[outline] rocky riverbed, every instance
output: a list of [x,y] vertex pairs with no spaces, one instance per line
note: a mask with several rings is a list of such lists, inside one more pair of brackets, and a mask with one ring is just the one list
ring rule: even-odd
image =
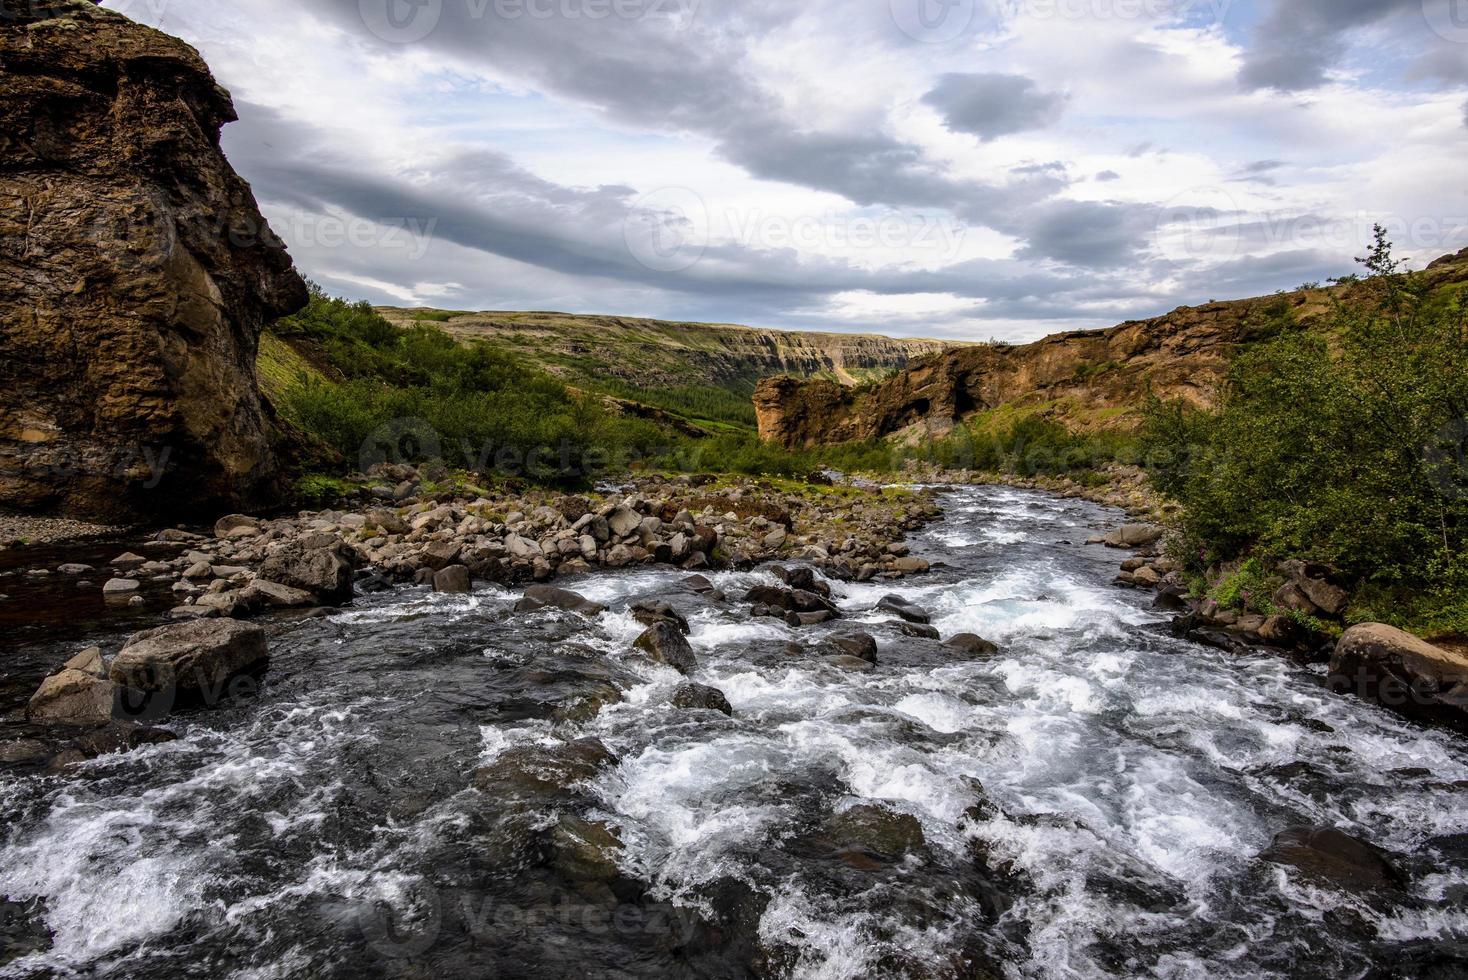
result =
[[[0,922],[6,979],[94,973],[150,979],[243,970],[252,976],[587,975],[832,977],[1449,976],[1462,971],[1468,931],[1468,753],[1460,737],[1327,690],[1324,668],[1264,653],[1227,653],[1174,636],[1146,593],[1114,587],[1117,552],[1089,539],[1121,534],[1125,515],[1086,502],[1005,488],[961,488],[942,495],[943,517],[909,533],[906,545],[931,566],[925,576],[845,581],[785,551],[779,563],[696,571],[652,562],[559,577],[556,584],[479,580],[464,594],[403,580],[315,617],[280,610],[248,621],[214,618],[177,623],[250,660],[262,631],[269,655],[217,698],[135,728],[120,753],[76,749],[70,763],[0,762]],[[50,671],[94,640],[108,673],[138,681],[128,665],[165,662],[159,634],[127,639],[128,625],[49,644]],[[84,655],[69,669],[95,675],[97,659]],[[801,606],[829,614],[806,623]]]

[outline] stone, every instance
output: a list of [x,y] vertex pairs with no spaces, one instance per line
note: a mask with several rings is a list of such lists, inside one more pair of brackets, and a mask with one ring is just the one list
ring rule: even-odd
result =
[[606,610],[607,606],[592,601],[577,593],[567,590],[544,585],[533,585],[526,588],[522,598],[514,608],[517,613],[530,612],[549,607],[573,612],[589,617],[596,617]]
[[67,667],[45,679],[27,704],[26,716],[30,721],[82,725],[104,724],[113,718],[118,695],[117,685],[110,680],[87,671]]
[[125,552],[112,559],[110,564],[124,567],[140,565],[144,563],[147,559],[140,555],[130,552]]
[[460,562],[462,554],[462,547],[458,542],[450,540],[430,543],[421,553],[420,558],[422,566],[434,570],[440,570]]
[[183,574],[183,578],[189,580],[199,580],[208,579],[213,577],[213,566],[207,561],[199,561],[189,566]]
[[111,664],[110,677],[115,683],[147,693],[170,691],[200,692],[209,695],[219,692],[228,679],[267,660],[268,652],[265,631],[259,627],[228,619],[212,619],[165,626],[133,634]]
[[667,665],[684,674],[691,672],[698,664],[690,644],[676,626],[666,622],[659,622],[651,626],[634,641],[633,647],[645,653],[653,660]]
[[1439,648],[1409,633],[1384,624],[1370,623],[1351,627],[1339,639],[1330,660],[1326,685],[1336,693],[1351,694],[1376,702],[1402,715],[1468,729],[1468,656]]
[[107,668],[103,659],[101,648],[93,646],[83,650],[64,663],[64,669],[75,670],[100,678],[105,678],[107,674]]
[[472,591],[471,578],[469,570],[465,565],[451,565],[434,573],[432,585],[435,592],[454,594],[468,593]]
[[999,652],[999,646],[976,635],[968,633],[959,633],[942,643],[944,647],[958,654],[973,658],[984,658],[993,656]]
[[240,514],[231,514],[220,518],[214,524],[214,533],[217,538],[226,539],[235,536],[234,532],[243,530],[252,535],[258,532],[261,523],[256,518]]
[[1352,892],[1402,889],[1405,883],[1402,875],[1382,850],[1367,842],[1334,828],[1322,827],[1291,828],[1277,835],[1268,849],[1260,853],[1259,859],[1265,862],[1288,866],[1316,881]]
[[352,585],[354,557],[350,549],[338,539],[331,539],[328,544],[305,540],[292,542],[264,561],[260,567],[257,577],[311,593],[322,605],[339,605],[350,601],[353,595]]
[[63,575],[72,576],[79,576],[94,571],[93,566],[79,563],[64,563],[57,567],[57,572]]
[[718,711],[732,718],[733,710],[724,694],[716,688],[689,682],[680,685],[673,694],[671,702],[675,707],[686,709],[700,709]]
[[883,611],[890,612],[909,622],[924,624],[930,623],[930,614],[897,595],[888,595],[879,600],[876,608]]
[[634,510],[622,504],[616,508],[605,518],[611,534],[617,538],[621,538],[631,534],[641,526],[642,518]]
[[134,579],[112,578],[105,583],[102,589],[103,595],[122,595],[137,591],[140,587],[140,582]]
[[881,804],[857,804],[829,817],[818,838],[838,856],[871,858],[883,863],[895,862],[907,854],[921,850],[926,844],[920,821],[912,815],[897,812]]
[[505,751],[475,773],[475,786],[497,803],[505,797],[554,797],[591,780],[618,763],[617,757],[601,742],[593,737],[549,746],[541,745],[518,746]]
[[592,820],[573,814],[563,814],[547,834],[545,846],[547,863],[565,878],[577,883],[599,882],[604,883],[617,880],[621,874],[615,857],[624,847],[613,826],[603,821]]
[[299,609],[316,604],[316,596],[301,588],[293,588],[265,578],[257,578],[241,589],[241,599],[253,607],[274,606],[278,609]]
[[929,571],[931,566],[927,560],[913,556],[898,557],[893,563],[892,567],[897,571],[907,574],[923,573]]
[[877,663],[878,649],[877,641],[870,634],[858,632],[831,636],[827,642],[846,655],[857,657],[873,664]]
[[508,553],[514,558],[527,561],[544,557],[544,553],[539,544],[534,541],[511,532],[505,539],[505,547]]
[[24,246],[7,249],[0,299],[0,507],[104,518],[115,523],[217,513],[277,500],[286,483],[274,446],[291,438],[276,431],[262,402],[254,367],[263,327],[305,306],[308,290],[257,207],[249,185],[232,170],[221,149],[220,128],[237,117],[230,100],[194,47],[94,3],[5,0],[0,18],[0,133],[31,135],[0,144],[5,197],[0,238]]
[[649,626],[659,622],[669,622],[685,635],[691,631],[687,620],[667,602],[654,600],[640,600],[630,605],[629,611],[638,622]]
[[940,639],[941,635],[938,629],[929,625],[903,621],[898,624],[898,629],[903,635],[911,637],[934,640]]

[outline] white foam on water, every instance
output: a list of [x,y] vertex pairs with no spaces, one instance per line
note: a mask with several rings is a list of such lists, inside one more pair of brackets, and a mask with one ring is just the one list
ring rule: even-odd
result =
[[350,609],[335,613],[328,617],[330,622],[352,626],[368,626],[390,623],[427,616],[445,618],[451,623],[484,609],[499,608],[517,599],[518,594],[495,585],[482,585],[469,594],[452,594],[429,592],[416,593],[405,599],[362,609]]

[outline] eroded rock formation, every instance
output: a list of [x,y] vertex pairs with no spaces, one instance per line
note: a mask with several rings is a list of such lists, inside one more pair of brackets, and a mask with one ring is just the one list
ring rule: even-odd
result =
[[220,127],[236,118],[229,94],[217,85],[199,54],[183,42],[83,0],[0,0],[0,507],[118,519],[180,514],[268,502],[280,473],[271,445],[273,428],[257,388],[254,365],[261,328],[306,304],[305,286],[262,216],[248,185],[233,171],[220,150]]
[[[767,378],[756,387],[754,399],[761,437],[789,448],[880,438],[911,429],[920,434],[942,434],[974,412],[1006,405],[1037,405],[1075,428],[1088,429],[1127,423],[1150,391],[1165,399],[1183,399],[1200,406],[1212,406],[1230,362],[1245,345],[1265,339],[1281,330],[1309,326],[1330,312],[1333,289],[1310,289],[1288,294],[1180,308],[1161,317],[1124,323],[1109,329],[1058,334],[1024,346],[976,345],[915,358],[900,372],[867,391],[849,389],[820,380],[802,381],[788,377]],[[1436,282],[1468,281],[1468,253],[1434,262],[1426,274]]]

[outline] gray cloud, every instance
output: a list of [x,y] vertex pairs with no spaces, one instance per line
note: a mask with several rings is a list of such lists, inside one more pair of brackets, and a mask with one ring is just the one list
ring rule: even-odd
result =
[[1032,80],[1023,76],[993,73],[947,74],[940,77],[936,86],[923,97],[922,101],[940,111],[949,130],[977,135],[982,141],[991,141],[1001,136],[1046,127],[1059,119],[1066,99],[1062,94],[1045,92]]
[[1325,84],[1327,71],[1342,59],[1347,49],[1347,35],[1352,31],[1375,23],[1397,13],[1410,12],[1415,15],[1422,34],[1427,33],[1422,18],[1422,0],[1272,0],[1273,6],[1254,31],[1253,44],[1247,51],[1240,74],[1240,81],[1249,89],[1273,88],[1282,91],[1302,91]]
[[1113,170],[1105,170],[1096,174],[1094,179],[1100,182],[1109,182],[1121,179],[1121,175]]
[[1138,262],[1141,257],[1141,249],[1157,226],[1158,210],[1152,205],[1114,202],[1057,201],[1037,207],[1027,221],[1027,245],[1020,250],[1018,257],[1036,259],[1049,257],[1074,266],[1098,269],[1116,268]]

